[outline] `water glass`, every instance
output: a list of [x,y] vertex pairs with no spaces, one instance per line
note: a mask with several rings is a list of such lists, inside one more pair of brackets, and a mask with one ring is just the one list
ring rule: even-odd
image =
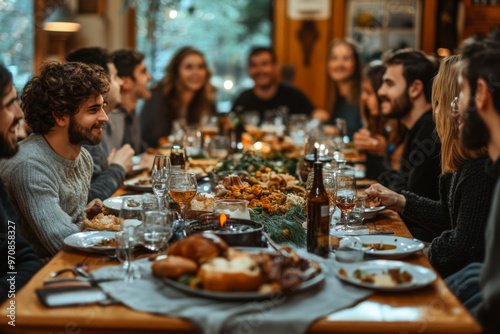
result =
[[223,212],[231,218],[242,219],[246,219],[250,220],[250,214],[247,206],[249,202],[245,200],[231,199],[219,199],[215,201],[214,206],[213,212],[218,216]]
[[142,223],[143,216],[142,203],[142,198],[139,196],[124,196],[123,199],[119,214],[119,222],[123,231],[128,230],[132,231],[140,227]]
[[130,283],[135,279],[132,266],[133,252],[133,248],[135,245],[135,240],[133,234],[130,230],[123,230],[125,231],[115,232],[115,240],[116,254],[118,259],[123,265],[125,272],[124,278],[125,282]]
[[360,195],[357,199],[355,205],[353,209],[349,215],[349,220],[348,227],[353,229],[357,229],[362,228],[363,220],[364,222],[365,202],[366,196]]
[[186,131],[185,140],[186,148],[186,152],[188,156],[192,156],[197,155],[201,153],[203,143],[202,132],[196,128],[187,128]]
[[225,159],[229,153],[229,138],[225,136],[214,136],[210,142],[209,147],[208,145],[209,153],[210,157],[213,158],[221,159]]
[[151,210],[144,213],[143,241],[143,245],[147,248],[154,251],[160,251],[166,248],[173,233],[173,222],[178,219],[178,215],[175,211],[169,210]]

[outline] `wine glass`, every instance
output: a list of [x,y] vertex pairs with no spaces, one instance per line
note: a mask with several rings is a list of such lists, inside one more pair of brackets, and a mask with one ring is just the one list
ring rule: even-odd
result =
[[329,214],[330,222],[332,222],[333,216],[335,212],[336,208],[335,201],[336,186],[335,173],[333,172],[328,172],[324,170],[323,173],[323,183],[329,199]]
[[133,255],[133,248],[142,241],[142,225],[143,217],[142,198],[139,196],[124,196],[123,199],[119,214],[119,222],[122,228],[121,234],[116,234],[115,239],[117,242],[117,254],[118,258],[123,260],[126,270],[125,280],[130,283],[135,278],[140,278],[140,274],[134,272],[132,261]]
[[152,187],[153,191],[157,197],[159,209],[163,208],[165,194],[167,190],[167,180],[171,170],[171,166],[169,157],[162,155],[156,155],[154,159],[153,165],[151,173],[151,177]]
[[169,175],[171,176],[168,179],[168,185],[169,193],[173,200],[178,203],[181,209],[182,220],[186,220],[186,214],[187,208],[192,200],[196,194],[197,190],[197,185],[196,178],[194,173],[186,172],[180,172]]
[[349,231],[348,226],[349,214],[353,209],[355,205],[357,196],[355,176],[350,174],[344,173],[340,173],[336,175],[336,188],[335,203],[338,208],[342,211],[342,218],[344,221],[344,229],[346,232]]

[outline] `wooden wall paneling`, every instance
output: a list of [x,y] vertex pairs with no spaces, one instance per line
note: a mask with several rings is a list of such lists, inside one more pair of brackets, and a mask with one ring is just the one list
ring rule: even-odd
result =
[[45,0],[33,0],[34,2],[35,17],[34,18],[35,22],[34,27],[34,41],[35,45],[34,50],[33,73],[36,73],[39,66],[45,58],[48,51],[49,41],[47,33],[43,29],[43,22],[45,19],[44,8],[45,4]]
[[136,45],[136,14],[135,7],[131,7],[128,9],[127,18],[127,48],[134,49],[135,49]]
[[288,49],[288,33],[289,29],[288,25],[288,21],[286,13],[286,0],[274,0],[273,31],[273,47],[277,57],[279,64],[288,64],[289,62],[288,52],[285,51]]
[[333,0],[331,10],[332,10],[331,17],[331,40],[338,38],[345,38],[345,23],[346,7],[345,9],[346,1],[344,0]]
[[424,0],[423,3],[422,29],[421,44],[421,50],[428,54],[434,54],[436,46],[436,37],[435,39],[436,31],[436,15],[438,8],[438,0]]

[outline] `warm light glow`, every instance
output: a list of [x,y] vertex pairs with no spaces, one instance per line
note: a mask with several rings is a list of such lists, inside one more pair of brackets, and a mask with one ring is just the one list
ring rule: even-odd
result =
[[438,55],[442,57],[446,57],[451,55],[451,51],[449,49],[445,48],[438,48],[437,53]]
[[80,25],[79,23],[69,22],[47,22],[46,24],[45,22],[43,29],[47,31],[62,32],[75,32],[79,30],[80,29]]
[[225,213],[221,213],[219,218],[221,227],[223,227],[227,220],[227,215]]
[[256,142],[254,145],[254,148],[257,150],[261,150],[263,146],[264,145],[260,142]]
[[224,88],[227,90],[229,90],[233,88],[233,82],[230,80],[225,80],[223,84]]
[[169,16],[171,19],[175,19],[176,18],[178,14],[176,10],[170,10],[169,15]]

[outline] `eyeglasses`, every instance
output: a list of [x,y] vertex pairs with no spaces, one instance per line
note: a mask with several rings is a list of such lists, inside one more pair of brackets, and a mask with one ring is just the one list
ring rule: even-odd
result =
[[453,116],[457,116],[459,114],[459,110],[458,106],[459,98],[457,97],[455,97],[451,103],[451,115]]

